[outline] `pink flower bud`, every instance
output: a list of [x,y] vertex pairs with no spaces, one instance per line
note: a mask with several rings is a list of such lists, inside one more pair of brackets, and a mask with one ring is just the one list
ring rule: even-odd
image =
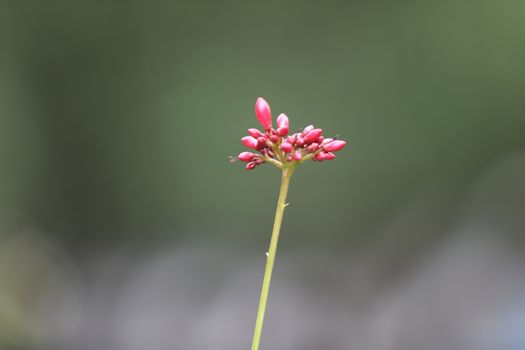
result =
[[328,143],[323,146],[323,149],[329,152],[333,152],[338,151],[342,149],[346,146],[346,142],[342,140],[335,140]]
[[308,143],[316,142],[318,139],[322,134],[322,129],[314,129],[305,134],[304,134],[303,138],[305,142],[305,143],[310,144]]
[[259,164],[256,162],[249,162],[245,167],[246,170],[252,170]]
[[283,113],[282,113],[278,116],[277,121],[277,127],[280,128],[286,127],[287,129],[289,126],[289,118]]
[[278,142],[279,138],[277,135],[270,135],[269,140],[274,143]]
[[277,119],[277,125],[278,129],[277,130],[277,134],[280,136],[285,136],[288,134],[289,128],[289,120],[287,116],[283,113],[279,115]]
[[317,143],[313,143],[311,144],[307,147],[307,151],[310,153],[312,153],[316,151],[317,151],[317,150],[319,146],[319,144]]
[[326,159],[326,153],[321,151],[322,152],[320,152],[316,154],[315,155],[313,159],[315,161],[322,161]]
[[331,160],[337,157],[336,156],[336,155],[330,152],[326,152],[324,155],[324,160]]
[[272,128],[272,120],[270,107],[266,100],[264,98],[260,97],[259,97],[256,102],[255,107],[255,111],[256,117],[259,122],[263,128],[264,130],[268,130]]
[[307,134],[310,131],[314,129],[314,126],[312,125],[310,125],[308,126],[303,129],[303,135]]
[[248,148],[257,149],[258,145],[258,140],[255,138],[251,136],[246,136],[241,139],[243,144]]
[[286,153],[288,153],[292,151],[293,149],[293,145],[287,142],[283,142],[280,146],[281,150]]
[[297,161],[301,160],[302,156],[302,154],[300,150],[295,151],[292,155],[292,158]]
[[254,153],[248,152],[241,152],[238,156],[237,158],[242,161],[247,162],[251,161],[256,155]]
[[257,138],[259,148],[261,148],[265,146],[266,146],[267,142],[267,138],[266,136],[262,136]]
[[249,128],[248,131],[249,135],[255,138],[261,137],[265,135],[262,132],[255,128]]
[[333,141],[335,139],[331,138],[326,138],[322,140],[322,145],[324,145]]
[[287,137],[287,142],[291,144],[295,144],[295,134],[293,135],[291,135]]
[[297,146],[302,147],[303,147],[305,143],[303,138],[301,136],[297,136],[295,142]]
[[333,154],[333,153],[321,151],[314,156],[313,160],[318,161],[331,160],[337,157]]
[[289,131],[288,128],[278,128],[277,130],[277,134],[282,137],[286,136],[286,134],[287,136]]

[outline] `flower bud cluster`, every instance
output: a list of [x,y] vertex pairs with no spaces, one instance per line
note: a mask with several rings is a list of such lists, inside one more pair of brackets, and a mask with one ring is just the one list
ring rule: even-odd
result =
[[325,138],[323,135],[323,130],[310,125],[299,131],[293,134],[289,134],[289,118],[284,114],[280,114],[276,120],[276,128],[273,127],[271,111],[269,104],[261,97],[256,100],[255,109],[256,117],[264,131],[253,128],[248,129],[248,135],[240,139],[245,146],[257,152],[242,152],[235,158],[246,163],[246,169],[251,170],[260,165],[266,163],[271,163],[281,168],[301,163],[307,160],[319,161],[320,162],[337,158],[334,153],[342,149],[346,146],[346,142],[342,140],[331,138]]

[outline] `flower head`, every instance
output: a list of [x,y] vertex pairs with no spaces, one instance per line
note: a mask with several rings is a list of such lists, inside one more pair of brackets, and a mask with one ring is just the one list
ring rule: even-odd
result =
[[266,163],[270,163],[280,168],[293,167],[307,160],[311,160],[320,162],[334,159],[337,156],[333,153],[342,150],[346,145],[345,141],[335,138],[325,138],[323,135],[323,130],[310,125],[299,131],[293,134],[289,135],[289,119],[284,113],[279,115],[276,121],[277,125],[277,129],[273,128],[271,112],[268,102],[260,96],[255,103],[255,114],[264,131],[253,128],[248,129],[248,135],[241,139],[243,144],[247,147],[259,153],[243,152],[234,158],[247,163],[246,169],[251,170],[260,165]]

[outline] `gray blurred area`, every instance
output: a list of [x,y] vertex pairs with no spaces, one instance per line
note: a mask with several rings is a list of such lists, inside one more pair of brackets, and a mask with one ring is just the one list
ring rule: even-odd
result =
[[292,130],[314,123],[330,135],[339,135],[350,142],[335,161],[304,165],[294,174],[277,258],[261,349],[311,350],[525,350],[525,40],[524,1],[282,1],[256,2],[180,1],[0,1],[0,350],[166,350],[249,349],[279,183],[279,172],[268,165],[249,173],[227,159],[243,150],[240,139],[256,123],[252,106],[259,95],[269,100],[275,115],[283,111],[290,117]]

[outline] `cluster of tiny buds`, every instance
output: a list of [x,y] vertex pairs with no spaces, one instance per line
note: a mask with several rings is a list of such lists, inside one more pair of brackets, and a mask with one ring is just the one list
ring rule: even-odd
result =
[[346,142],[336,138],[325,138],[323,135],[323,130],[310,125],[299,131],[293,134],[289,135],[289,118],[284,114],[280,114],[276,121],[278,127],[274,130],[270,107],[266,100],[261,97],[257,99],[255,106],[255,112],[257,119],[265,131],[263,132],[255,128],[248,129],[248,136],[241,138],[242,142],[245,146],[258,152],[259,153],[247,152],[242,152],[233,160],[239,160],[247,163],[246,169],[251,170],[260,165],[266,163],[271,163],[280,168],[298,164],[310,159],[319,162],[336,158],[334,153],[342,149],[346,146]]

